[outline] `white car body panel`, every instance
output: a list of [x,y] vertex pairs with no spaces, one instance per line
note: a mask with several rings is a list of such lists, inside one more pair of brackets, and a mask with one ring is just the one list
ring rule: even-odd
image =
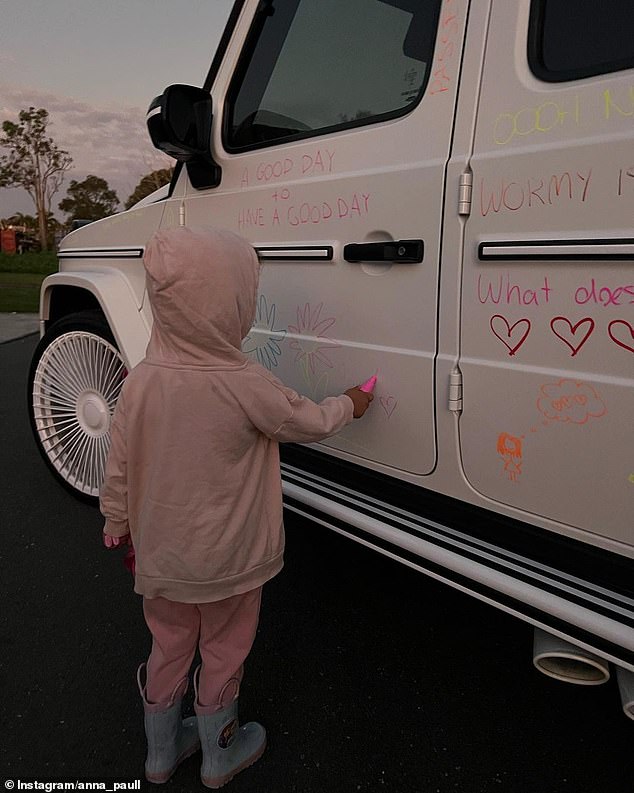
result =
[[[378,373],[375,401],[364,419],[306,452],[333,464],[330,494],[321,474],[292,462],[282,467],[288,508],[634,671],[634,604],[621,587],[634,558],[634,234],[633,97],[634,68],[549,84],[531,73],[526,54],[531,0],[443,0],[429,82],[421,101],[402,116],[240,151],[226,149],[224,107],[259,2],[239,2],[210,88],[214,111],[210,150],[223,175],[218,187],[196,190],[184,167],[172,185],[121,214],[84,227],[65,238],[60,249],[60,272],[44,281],[40,316],[46,324],[51,293],[57,286],[76,286],[95,294],[129,366],[142,359],[152,325],[141,258],[147,240],[158,229],[184,225],[219,225],[249,238],[263,260],[258,315],[243,349],[292,387],[318,401]],[[431,494],[473,512],[475,524],[499,538],[490,558],[479,540],[448,550],[454,526],[449,517],[437,539],[424,540],[421,531],[435,531],[423,511]],[[343,258],[346,244],[422,239],[425,251],[421,263],[354,263]],[[580,576],[565,572],[568,553],[582,557],[617,570],[615,581]],[[558,563],[529,556],[532,531],[545,549],[561,545]],[[335,478],[347,472],[367,482],[356,491]],[[413,524],[411,507],[397,501],[401,492],[422,504]],[[510,551],[516,541],[526,543],[527,552]],[[381,483],[372,500],[368,494],[371,482]]]

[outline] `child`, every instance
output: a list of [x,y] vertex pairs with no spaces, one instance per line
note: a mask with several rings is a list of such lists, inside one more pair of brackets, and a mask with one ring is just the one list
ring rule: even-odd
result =
[[[202,746],[201,780],[207,787],[218,788],[262,755],[266,741],[265,728],[254,722],[238,727],[237,698],[245,660],[251,648],[257,629],[262,585],[280,571],[283,561],[282,494],[278,443],[283,442],[314,442],[332,435],[365,412],[373,396],[356,388],[317,404],[297,394],[241,352],[241,342],[251,328],[255,315],[260,263],[251,245],[230,232],[208,229],[176,228],[157,232],[147,245],[144,260],[154,323],[145,359],[127,376],[111,425],[112,442],[100,499],[106,546],[112,547],[131,540],[136,552],[135,591],[143,597],[144,616],[153,638],[151,654],[137,675],[144,706],[147,742],[146,779],[159,784],[168,780],[179,763]],[[197,646],[203,663],[194,672],[196,716],[181,722],[181,702]]]

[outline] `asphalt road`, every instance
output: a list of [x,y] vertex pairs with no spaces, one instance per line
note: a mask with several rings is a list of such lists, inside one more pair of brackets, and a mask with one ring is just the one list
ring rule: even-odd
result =
[[[269,744],[263,759],[228,785],[234,793],[336,793],[340,791],[560,793],[632,793],[633,723],[623,715],[614,678],[601,687],[577,687],[547,679],[532,667],[532,628],[326,530],[288,515],[286,567],[265,589],[260,630],[247,668],[240,701],[243,719],[257,718],[268,728]],[[0,751],[0,787],[6,779],[142,778],[144,755],[143,713],[134,674],[150,648],[139,601],[118,553],[101,548],[101,519],[96,509],[78,502],[57,485],[41,460],[30,435],[25,402],[26,369],[37,338],[31,337],[0,345],[0,461],[1,591],[0,649],[2,736]],[[201,791],[198,758],[190,758],[163,789],[167,791]],[[143,781],[142,790],[157,789]]]

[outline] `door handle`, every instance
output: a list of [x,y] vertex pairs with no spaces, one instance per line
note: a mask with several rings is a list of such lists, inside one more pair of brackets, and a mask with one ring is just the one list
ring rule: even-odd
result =
[[388,241],[369,243],[349,243],[344,246],[343,255],[345,260],[352,263],[361,262],[385,262],[418,263],[423,262],[424,248],[424,240],[404,240],[394,241]]

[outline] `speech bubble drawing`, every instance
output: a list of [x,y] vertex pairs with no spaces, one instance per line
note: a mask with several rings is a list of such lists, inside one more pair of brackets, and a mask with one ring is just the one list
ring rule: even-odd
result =
[[540,389],[540,395],[537,401],[537,408],[547,419],[564,423],[585,424],[592,418],[602,417],[608,410],[593,386],[586,383],[564,378],[555,383],[543,384]]

